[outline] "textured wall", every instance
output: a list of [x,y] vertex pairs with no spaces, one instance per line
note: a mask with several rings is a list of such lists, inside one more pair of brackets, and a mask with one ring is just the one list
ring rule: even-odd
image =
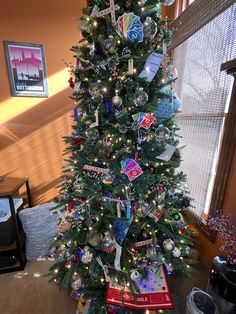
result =
[[[20,176],[29,176],[32,188],[34,203],[44,202],[52,199],[57,193],[55,186],[59,181],[63,161],[62,157],[63,147],[62,136],[70,133],[71,119],[73,104],[69,97],[71,90],[68,85],[69,74],[62,60],[73,62],[72,52],[69,51],[70,47],[78,42],[79,34],[77,23],[73,18],[81,15],[81,9],[85,1],[74,1],[70,3],[64,0],[53,0],[49,1],[43,0],[37,3],[27,0],[21,0],[13,3],[9,1],[4,3],[4,9],[0,13],[0,141],[0,175]],[[49,98],[11,97],[10,88],[3,45],[4,40],[43,44],[45,49],[47,73],[49,84]]]

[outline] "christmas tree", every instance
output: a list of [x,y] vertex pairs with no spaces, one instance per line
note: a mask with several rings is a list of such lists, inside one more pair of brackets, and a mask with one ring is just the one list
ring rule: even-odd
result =
[[[62,220],[58,228],[59,232],[51,252],[56,261],[50,271],[51,279],[70,290],[74,296],[78,297],[80,313],[141,313],[153,309],[172,308],[172,303],[166,278],[174,272],[191,274],[193,261],[190,257],[191,238],[182,214],[191,205],[185,183],[186,179],[185,175],[177,170],[181,160],[178,144],[178,129],[173,116],[181,104],[173,89],[176,73],[170,56],[167,52],[172,34],[168,27],[168,21],[160,16],[161,5],[171,5],[174,0],[115,0],[90,0],[84,10],[84,16],[80,18],[82,38],[78,46],[72,47],[76,60],[76,66],[70,65],[71,76],[70,85],[73,89],[73,99],[75,103],[74,114],[75,123],[71,135],[65,138],[66,146],[66,157],[59,199],[59,203]],[[150,292],[157,297],[154,301],[149,298]]]

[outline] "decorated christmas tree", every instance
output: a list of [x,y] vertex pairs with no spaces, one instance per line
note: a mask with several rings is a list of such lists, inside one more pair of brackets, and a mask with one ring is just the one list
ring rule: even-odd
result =
[[51,255],[56,260],[50,271],[51,279],[65,287],[79,300],[78,313],[146,313],[150,310],[173,308],[172,300],[167,282],[169,276],[176,272],[191,274],[193,261],[189,254],[192,241],[182,214],[191,205],[185,185],[186,176],[177,169],[181,160],[178,144],[178,130],[174,116],[180,105],[180,101],[174,91],[174,84],[176,73],[170,56],[167,52],[172,34],[168,27],[168,20],[160,18],[161,5],[171,5],[174,0],[90,0],[84,10],[84,16],[80,18],[82,38],[78,46],[72,47],[76,60],[76,66],[70,65],[71,77],[69,81],[73,89],[74,113],[75,122],[71,136],[65,137],[66,147],[65,167],[63,171],[58,210],[62,219],[58,229],[59,233],[53,245]]

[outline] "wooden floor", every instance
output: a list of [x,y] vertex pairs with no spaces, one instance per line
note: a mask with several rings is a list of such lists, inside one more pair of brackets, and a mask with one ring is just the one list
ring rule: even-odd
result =
[[[0,313],[3,314],[75,314],[76,310],[76,302],[63,291],[59,291],[58,287],[53,283],[48,283],[48,277],[46,277],[47,272],[52,262],[46,261],[34,262],[28,263],[24,271],[20,272],[4,274],[0,275]],[[209,276],[209,271],[202,263],[198,267],[200,271],[199,275],[195,276],[190,279],[181,277],[170,280],[170,289],[174,292],[173,297],[175,301],[175,309],[170,313],[177,314],[185,314],[186,297],[193,287],[198,287],[205,290],[206,288]]]

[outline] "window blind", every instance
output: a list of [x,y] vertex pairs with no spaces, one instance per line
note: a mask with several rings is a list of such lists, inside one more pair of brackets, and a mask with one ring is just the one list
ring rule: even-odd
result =
[[221,139],[223,134],[225,117],[227,116],[230,92],[232,85],[232,79],[224,72],[220,71],[221,64],[232,59],[236,59],[236,4],[234,4],[212,20],[175,49],[174,54],[174,63],[178,73],[178,78],[175,89],[182,101],[181,113],[177,114],[177,123],[180,128],[179,134],[183,137],[180,140],[180,146],[188,145],[181,151],[183,161],[180,167],[181,170],[187,174],[187,183],[191,192],[193,199],[191,211],[195,217],[202,220],[209,213],[212,192],[219,154]]

